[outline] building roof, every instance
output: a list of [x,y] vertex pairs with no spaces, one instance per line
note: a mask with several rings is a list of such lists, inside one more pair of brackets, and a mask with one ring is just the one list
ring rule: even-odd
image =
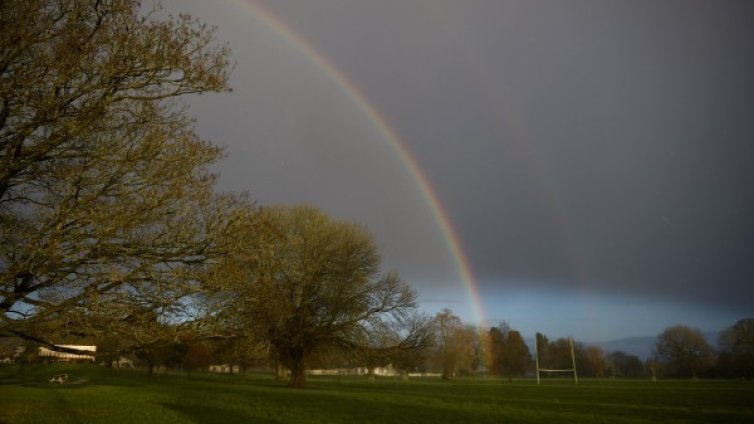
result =
[[68,349],[74,349],[80,351],[92,352],[91,354],[81,354],[57,351],[44,347],[39,347],[39,356],[48,357],[52,357],[62,359],[77,359],[94,360],[94,352],[96,352],[96,346],[78,345],[54,345],[57,347]]

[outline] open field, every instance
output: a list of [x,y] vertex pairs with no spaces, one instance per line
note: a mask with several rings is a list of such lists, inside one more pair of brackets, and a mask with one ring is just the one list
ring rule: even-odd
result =
[[[686,381],[645,381],[585,380],[575,387],[565,380],[549,380],[538,386],[531,380],[509,382],[493,378],[461,379],[446,383],[436,379],[405,381],[386,379],[371,382],[363,378],[334,379],[314,378],[302,390],[292,390],[268,376],[233,376],[195,375],[190,378],[177,375],[163,375],[150,378],[134,372],[112,373],[96,366],[36,366],[22,367],[0,366],[0,423],[227,423],[234,422],[279,423],[307,422],[322,423],[444,422],[593,423],[599,422],[632,423],[656,421],[686,423],[754,422],[754,382],[710,380]],[[69,372],[71,381],[67,386],[52,385],[47,381],[52,375],[61,372]]]

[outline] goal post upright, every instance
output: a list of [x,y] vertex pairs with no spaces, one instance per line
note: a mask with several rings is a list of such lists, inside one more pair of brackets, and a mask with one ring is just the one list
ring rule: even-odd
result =
[[574,351],[573,338],[570,338],[570,346],[572,358],[572,362],[573,378],[574,384],[578,384],[577,368],[576,367],[575,356]]
[[540,383],[539,362],[539,355],[538,357],[539,352],[538,345],[538,337],[536,333],[535,335],[535,363],[536,375],[536,379],[538,386]]

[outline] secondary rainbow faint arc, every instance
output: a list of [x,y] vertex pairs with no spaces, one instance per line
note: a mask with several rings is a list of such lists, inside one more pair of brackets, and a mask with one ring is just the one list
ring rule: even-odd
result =
[[340,86],[353,102],[357,104],[378,129],[400,159],[404,163],[420,190],[431,211],[434,218],[442,233],[461,278],[468,292],[475,318],[480,324],[484,324],[486,316],[475,278],[471,270],[470,266],[459,239],[449,219],[430,182],[396,132],[349,78],[318,52],[304,39],[278,19],[277,17],[257,3],[246,0],[237,2],[243,6],[291,44]]

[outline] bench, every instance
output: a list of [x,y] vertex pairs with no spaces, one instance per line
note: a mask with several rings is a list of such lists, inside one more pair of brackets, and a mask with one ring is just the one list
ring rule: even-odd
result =
[[51,384],[58,382],[57,383],[63,384],[68,382],[68,374],[56,374],[49,380]]

